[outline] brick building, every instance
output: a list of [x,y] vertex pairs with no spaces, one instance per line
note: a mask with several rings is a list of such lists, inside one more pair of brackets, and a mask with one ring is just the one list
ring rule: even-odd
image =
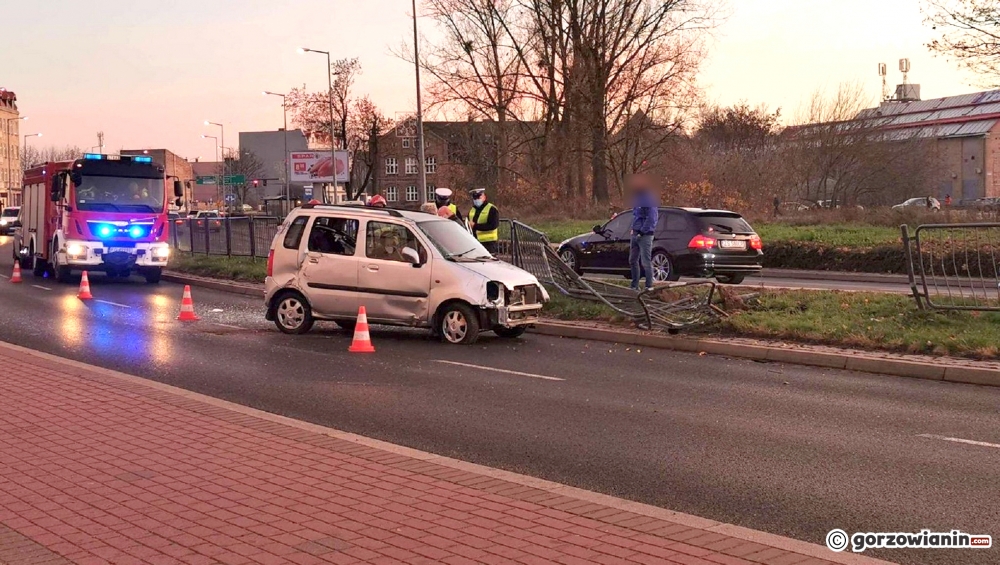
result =
[[[491,189],[496,187],[497,175],[496,158],[497,150],[491,122],[424,122],[427,199],[433,201],[433,192],[438,187],[448,187],[455,191],[460,201],[464,199],[464,193],[471,188],[480,187]],[[379,138],[378,149],[377,169],[373,175],[375,190],[385,196],[391,206],[417,208],[424,201],[419,193],[419,166],[417,138],[402,136],[397,127]]]
[[154,163],[164,167],[168,182],[167,186],[171,191],[173,180],[180,179],[185,188],[185,195],[182,200],[181,209],[188,209],[188,204],[194,200],[193,190],[195,177],[192,167],[192,163],[168,150],[164,149],[143,149],[141,150],[121,150],[120,155],[147,155],[151,157]]
[[0,89],[0,206],[13,206],[20,205],[21,201],[22,176],[20,148],[20,127],[21,117],[18,110],[16,94],[12,91]]

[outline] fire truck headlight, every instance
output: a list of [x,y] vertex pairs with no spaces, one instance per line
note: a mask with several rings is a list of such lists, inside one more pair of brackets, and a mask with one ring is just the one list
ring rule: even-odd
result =
[[112,227],[105,224],[101,224],[97,229],[98,236],[103,237],[108,237],[112,235]]
[[170,251],[169,247],[165,246],[157,247],[152,249],[153,257],[161,259],[165,259],[169,257]]
[[77,244],[71,244],[67,246],[67,254],[75,257],[82,256],[86,254],[86,249],[83,245]]
[[129,229],[129,235],[133,238],[140,238],[144,236],[144,231],[142,227],[138,226],[134,226]]

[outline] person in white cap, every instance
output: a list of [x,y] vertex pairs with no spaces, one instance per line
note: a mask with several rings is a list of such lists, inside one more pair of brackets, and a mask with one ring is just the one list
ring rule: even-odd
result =
[[[454,220],[464,227],[465,223],[462,215],[457,205],[453,203],[453,190],[446,188],[437,188],[435,191],[435,204],[437,207],[439,215]],[[442,211],[447,211],[447,214],[442,214]]]

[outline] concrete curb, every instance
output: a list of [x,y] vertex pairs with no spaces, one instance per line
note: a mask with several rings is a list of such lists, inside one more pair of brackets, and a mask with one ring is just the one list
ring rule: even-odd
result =
[[832,271],[824,271],[789,269],[771,268],[763,268],[762,273],[764,279],[771,278],[832,281],[844,282],[898,284],[906,285],[910,282],[907,275]]
[[[721,340],[699,339],[671,336],[640,334],[607,328],[594,328],[554,322],[541,322],[529,331],[544,335],[637,345],[661,349],[708,354],[765,361],[779,362],[921,379],[1000,387],[1000,370],[918,362],[886,358],[854,353],[831,353],[727,342]],[[248,296],[262,296],[262,285],[229,282],[171,272],[165,272],[162,280]]]
[[990,386],[1000,386],[1000,370],[918,362],[872,356],[856,353],[832,353],[734,343],[718,340],[639,334],[608,329],[587,327],[551,322],[537,323],[530,331],[544,335],[601,341],[687,352],[693,352],[764,361],[779,362],[921,379]]
[[248,296],[254,296],[263,297],[263,286],[250,283],[241,283],[217,280],[205,277],[201,277],[168,271],[165,271],[162,275],[162,280],[175,283],[207,288],[214,290]]
[[0,347],[81,371],[87,371],[190,399],[252,417],[290,426],[305,431],[322,434],[379,450],[521,485],[548,491],[564,496],[642,515],[692,528],[696,528],[843,565],[893,565],[889,562],[849,552],[835,553],[825,546],[674,511],[525,475],[459,460],[267,412],[143,378],[64,358],[0,341]]

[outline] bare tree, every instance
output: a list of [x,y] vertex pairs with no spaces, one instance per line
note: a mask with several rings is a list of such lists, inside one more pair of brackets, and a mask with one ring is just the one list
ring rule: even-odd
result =
[[347,125],[349,149],[353,157],[351,172],[351,185],[354,189],[352,193],[348,193],[349,199],[355,199],[362,193],[378,186],[378,174],[381,157],[380,137],[393,128],[393,121],[382,113],[366,95],[355,101],[350,120]]
[[927,45],[934,52],[955,60],[962,66],[983,77],[983,82],[991,86],[1000,85],[1000,4],[995,0],[924,0],[925,22],[942,35]]
[[59,147],[55,146],[37,147],[29,145],[22,152],[21,165],[23,172],[39,164],[50,162],[70,160],[79,158],[84,154],[84,150],[77,146],[67,146]]
[[259,187],[255,188],[252,181],[265,175],[265,163],[253,152],[242,148],[238,153],[228,150],[225,156],[224,176],[245,176],[245,183],[233,185],[233,189],[240,207],[245,204],[253,205],[259,203]]

